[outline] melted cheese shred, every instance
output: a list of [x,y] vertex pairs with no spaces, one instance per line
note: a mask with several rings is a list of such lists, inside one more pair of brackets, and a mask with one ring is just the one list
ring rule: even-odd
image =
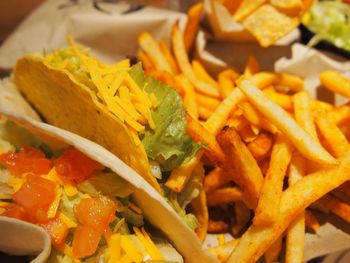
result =
[[[155,124],[152,118],[152,110],[157,107],[158,102],[154,94],[149,94],[132,79],[128,72],[130,69],[130,63],[128,59],[123,60],[118,63],[110,65],[103,64],[96,59],[87,55],[86,51],[77,46],[71,37],[67,37],[70,45],[70,50],[80,61],[80,67],[90,76],[92,84],[95,86],[96,97],[107,107],[108,111],[115,116],[126,125],[131,132],[142,133],[145,129],[145,125],[149,125],[150,129],[155,129]],[[55,63],[55,68],[64,69],[68,67],[69,60],[67,58],[59,63]],[[59,53],[53,53],[45,57],[45,61],[49,63],[57,57]],[[140,139],[133,136],[134,141],[138,146],[140,143]]]

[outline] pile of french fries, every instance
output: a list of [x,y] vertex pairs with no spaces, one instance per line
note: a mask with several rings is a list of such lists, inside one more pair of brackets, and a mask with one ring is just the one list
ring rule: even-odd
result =
[[[314,214],[315,210],[334,214],[350,223],[350,206],[345,200],[350,197],[350,103],[336,107],[328,103],[312,99],[304,88],[304,80],[294,75],[260,70],[259,65],[254,57],[250,57],[243,72],[239,72],[231,68],[227,68],[214,77],[209,74],[198,60],[190,60],[189,53],[198,28],[201,5],[196,5],[189,12],[189,18],[184,33],[179,29],[178,23],[174,25],[171,34],[170,48],[164,40],[159,43],[148,33],[141,34],[139,38],[139,58],[147,73],[177,89],[182,98],[187,111],[188,126],[186,131],[197,141],[203,142],[205,146],[192,160],[174,170],[164,185],[175,192],[182,192],[196,167],[204,167],[206,172],[201,193],[191,204],[193,210],[202,226],[196,232],[203,241],[207,233],[218,233],[219,246],[207,249],[223,261],[232,262],[254,262],[263,256],[266,262],[277,262],[281,256],[282,241],[285,240],[285,262],[303,262],[305,231],[306,227],[315,232],[321,227]],[[330,90],[350,98],[350,81],[336,71],[325,71],[320,76],[321,83]],[[236,239],[227,243],[222,233],[231,233]]]
[[233,21],[242,25],[249,33],[255,37],[261,46],[266,47],[270,46],[297,27],[301,23],[301,19],[304,13],[310,8],[314,1],[315,0],[209,0],[212,2],[220,2],[226,9],[232,17]]

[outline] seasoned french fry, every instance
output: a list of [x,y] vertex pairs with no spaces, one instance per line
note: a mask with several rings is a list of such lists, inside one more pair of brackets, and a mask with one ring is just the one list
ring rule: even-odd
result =
[[256,161],[249,151],[247,147],[241,140],[234,128],[224,128],[220,133],[217,138],[219,143],[224,151],[226,155],[227,159],[224,166],[232,180],[236,182],[238,186],[242,189],[243,195],[243,199],[249,208],[255,208],[258,202],[259,197],[261,188],[263,183],[263,177],[259,167]]
[[252,154],[254,158],[258,161],[260,161],[266,158],[268,155],[271,149],[272,145],[272,139],[270,135],[266,133],[262,132],[251,142],[247,145],[248,148]]
[[282,237],[279,237],[268,249],[265,253],[264,255],[265,261],[267,263],[271,263],[278,262],[279,255],[282,248]]
[[[302,211],[290,225],[287,231],[286,246],[286,250],[285,261],[289,263],[294,263],[303,262],[304,252],[305,228],[305,211]],[[297,152],[293,156],[290,167],[289,174],[288,182],[290,186],[294,185],[298,181],[304,176],[306,172],[305,161]]]
[[181,84],[176,81],[176,78],[172,77],[174,76],[168,72],[164,71],[161,71],[153,69],[148,72],[149,75],[152,76],[162,82],[177,90],[182,97],[184,96],[185,92],[184,88]]
[[261,191],[259,200],[258,205],[255,211],[255,216],[252,222],[256,225],[270,225],[275,221],[279,214],[279,209],[280,199],[282,194],[283,188],[283,182],[285,174],[291,159],[292,153],[293,148],[286,138],[282,134],[278,134],[272,150],[269,168],[266,173]]
[[258,73],[260,68],[259,64],[254,56],[250,55],[248,58],[248,60],[244,70],[244,74],[247,76],[252,76],[254,74]]
[[333,109],[329,112],[328,111],[328,116],[331,121],[337,125],[341,125],[344,124],[350,120],[350,104],[348,103],[345,104],[340,106]]
[[199,105],[208,109],[212,111],[216,111],[215,110],[218,106],[220,104],[220,100],[217,99],[212,97],[200,94],[197,94],[196,96],[196,100]]
[[198,107],[199,115],[199,119],[203,120],[205,121],[209,119],[210,117],[210,116],[215,112],[203,106],[199,105]]
[[251,82],[260,88],[263,89],[270,86],[276,84],[279,78],[279,75],[275,73],[271,72],[264,72],[264,71],[253,75],[250,79]]
[[303,178],[283,192],[280,204],[280,215],[273,225],[266,227],[252,225],[241,238],[237,246],[229,258],[228,263],[239,262],[245,263],[257,261],[266,250],[285,230],[289,225],[304,209],[324,195],[337,187],[346,181],[350,179],[350,153],[339,159],[339,165],[332,168],[320,170]]
[[339,157],[345,154],[349,151],[350,151],[350,143],[349,143],[344,135],[338,127],[332,122],[328,120],[328,117],[321,113],[320,115],[315,118],[316,124],[321,134],[323,139],[322,141],[324,145],[335,157]]
[[350,205],[342,201],[336,197],[330,194],[329,194],[320,199],[320,201],[322,204],[323,205],[333,213],[349,223],[350,223]]
[[172,71],[170,72],[173,74],[179,74],[179,69],[177,65],[174,57],[173,56],[173,55],[168,47],[167,43],[164,41],[166,40],[162,40],[159,44],[160,49],[162,52],[164,56],[167,60],[169,65],[170,65]]
[[150,34],[146,32],[143,32],[140,36],[139,34],[138,41],[140,46],[148,55],[151,59],[153,63],[156,67],[158,70],[165,71],[172,73],[172,69],[167,60],[163,54],[158,44]]
[[318,221],[311,211],[309,210],[305,210],[305,226],[311,229],[316,232],[320,229],[320,225]]
[[283,109],[273,102],[261,91],[256,87],[249,82],[250,81],[243,80],[239,86],[240,90],[244,93],[252,104],[283,133],[291,140],[296,148],[306,157],[314,161],[325,164],[336,164],[337,162],[324,148],[307,133],[286,113]]
[[191,210],[196,217],[200,225],[195,231],[197,235],[202,242],[205,238],[207,233],[209,217],[207,204],[206,195],[203,189],[202,189],[199,194],[200,195],[193,200],[192,201],[190,205],[191,209]]
[[310,103],[310,99],[309,94],[305,91],[301,91],[294,95],[294,110],[295,118],[298,124],[316,140],[318,140],[316,129],[313,118],[312,111]]
[[279,93],[273,88],[268,88],[263,90],[263,92],[274,102],[280,106],[284,109],[288,111],[292,111],[294,108],[293,102],[293,98],[290,96],[285,94]]
[[192,67],[195,74],[197,78],[202,80],[208,83],[217,88],[217,83],[209,74],[201,64],[198,60],[193,60],[192,63]]
[[230,180],[230,179],[226,173],[219,167],[216,167],[216,168],[209,172],[205,177],[203,183],[203,188],[206,193],[208,193],[218,188],[226,185]]
[[244,102],[239,105],[243,112],[243,116],[251,123],[256,126],[272,133],[276,133],[278,131],[277,128],[261,115],[249,102]]
[[208,193],[207,194],[207,202],[208,206],[216,206],[235,202],[242,201],[242,191],[237,187],[224,187],[226,188],[222,188],[214,190]]
[[235,213],[236,223],[232,228],[233,235],[238,236],[236,235],[240,235],[241,232],[245,230],[251,218],[251,212],[243,202],[236,202],[235,205]]
[[202,93],[216,98],[220,98],[220,95],[217,88],[197,78],[195,74],[189,61],[188,55],[187,55],[184,43],[183,35],[180,31],[177,24],[175,24],[172,29],[171,37],[174,54],[178,65],[181,70],[188,78],[195,87],[197,91]]
[[218,86],[221,98],[224,99],[228,96],[230,92],[234,89],[235,85],[235,81],[239,78],[239,74],[233,70],[231,69],[227,69],[219,73],[218,78]]
[[311,106],[313,110],[321,110],[330,111],[334,109],[333,105],[330,104],[319,100],[312,100],[311,102]]
[[348,98],[350,98],[350,80],[345,77],[340,73],[334,70],[328,70],[321,73],[320,78],[321,84],[328,89],[334,92],[342,95]]
[[179,75],[175,77],[175,81],[177,81],[180,86],[184,89],[184,94],[183,99],[184,105],[189,115],[194,119],[198,119],[199,115],[199,112],[197,103],[196,98],[196,94],[193,86],[187,78],[183,75]]
[[155,69],[155,67],[152,61],[145,52],[140,50],[139,52],[138,50],[138,57],[140,60],[142,64],[143,68],[147,74],[151,71]]
[[211,233],[220,233],[227,232],[227,231],[229,227],[228,223],[224,222],[225,221],[209,220],[208,225],[208,232]]
[[303,1],[301,0],[287,0],[289,1],[283,0],[270,0],[271,5],[275,6],[277,9],[290,16],[296,16],[300,14],[303,9]]
[[205,145],[205,153],[212,161],[223,163],[225,159],[225,156],[223,152],[214,135],[212,134],[204,127],[197,121],[192,118],[191,116],[187,115],[187,133],[196,141],[203,142]]
[[185,46],[187,53],[189,53],[193,45],[196,36],[198,31],[201,15],[203,8],[203,3],[198,3],[194,5],[188,10],[187,15],[188,20],[184,31],[184,40]]

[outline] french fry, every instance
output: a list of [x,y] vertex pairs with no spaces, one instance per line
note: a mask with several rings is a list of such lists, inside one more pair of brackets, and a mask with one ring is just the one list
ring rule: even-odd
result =
[[158,70],[165,71],[172,73],[172,69],[167,60],[163,54],[158,44],[150,34],[146,32],[143,32],[138,38],[138,42],[140,46],[148,55],[151,59],[153,63],[156,67]]
[[293,98],[294,102],[294,110],[295,118],[298,124],[316,140],[318,140],[316,129],[312,113],[309,94],[305,91],[301,91],[301,92],[296,93]]
[[197,78],[202,80],[208,83],[217,88],[217,83],[209,74],[201,64],[198,60],[192,60],[192,67],[195,74]]
[[259,64],[254,56],[250,55],[249,55],[247,63],[244,70],[244,74],[247,76],[251,76],[259,72],[260,67]]
[[219,261],[224,262],[228,259],[232,251],[238,243],[239,241],[239,239],[235,239],[222,245],[217,246],[208,248],[207,251],[215,256]]
[[171,174],[165,184],[166,187],[176,192],[181,192],[190,178],[195,167],[200,163],[200,159],[202,155],[202,152],[198,152],[196,156],[186,163],[180,166],[175,168],[171,173]]
[[178,65],[181,70],[188,78],[195,87],[197,91],[202,93],[216,98],[220,98],[220,95],[217,88],[197,78],[193,70],[191,65],[185,48],[183,36],[178,27],[177,22],[172,29],[171,37],[172,45],[175,57]]
[[224,99],[228,96],[230,92],[234,89],[235,85],[234,86],[235,81],[239,78],[239,74],[233,70],[231,69],[227,69],[219,73],[218,78],[218,87],[220,94],[221,98]]
[[335,157],[339,157],[345,154],[349,151],[350,151],[350,145],[346,138],[339,128],[332,122],[328,120],[328,117],[321,113],[320,115],[315,118],[316,124],[318,128],[323,139],[322,141],[324,145]]
[[195,231],[197,235],[202,242],[205,238],[207,233],[209,217],[207,204],[206,195],[203,189],[201,189],[201,190],[198,197],[197,197],[193,200],[192,201],[190,205],[191,210],[196,217],[200,225]]
[[350,98],[350,80],[345,77],[340,73],[334,70],[327,70],[322,73],[321,72],[320,78],[321,84],[328,89],[334,92],[344,96],[348,98]]
[[294,108],[293,102],[293,98],[292,96],[280,93],[279,93],[273,88],[268,88],[263,90],[263,92],[273,101],[277,104],[284,109],[288,111],[292,111]]
[[350,198],[350,182],[345,182],[344,184],[339,187],[339,190],[342,192],[340,193],[346,194],[344,195],[348,198]]
[[341,200],[334,196],[330,194],[327,195],[320,199],[321,204],[323,205],[333,213],[341,218],[347,222],[350,223],[350,205]]
[[211,110],[203,106],[199,105],[198,107],[199,115],[199,119],[203,120],[205,121],[209,119],[214,112]]
[[305,226],[311,229],[316,232],[320,229],[320,225],[318,221],[311,211],[309,210],[305,210]]
[[267,120],[248,102],[244,102],[239,105],[239,106],[243,111],[243,116],[251,123],[256,126],[272,133],[276,133],[278,131],[276,127],[276,126],[273,125]]
[[293,148],[286,138],[281,134],[277,134],[276,140],[272,149],[270,164],[264,179],[263,185],[260,194],[258,205],[255,211],[255,216],[252,222],[256,225],[270,225],[275,221],[279,214],[279,209],[280,199],[282,194],[283,188],[283,181],[289,164],[291,159],[292,153]]
[[324,195],[337,187],[346,181],[350,179],[350,153],[339,159],[339,165],[328,169],[324,169],[308,175],[303,178],[283,192],[280,204],[280,215],[274,223],[273,225],[263,228],[260,226],[252,225],[244,234],[241,238],[237,246],[229,258],[228,263],[239,262],[245,263],[257,261],[266,250],[286,229],[289,225],[304,209]]
[[213,220],[209,219],[208,226],[208,232],[211,233],[220,233],[227,232],[229,227],[228,223],[225,223],[227,222],[221,220],[217,221],[218,220]]
[[271,263],[278,262],[279,255],[282,248],[282,237],[279,237],[268,249],[265,253],[264,255],[265,261],[267,263]]
[[224,187],[226,188],[222,188],[214,190],[208,193],[207,194],[207,202],[208,206],[215,206],[242,201],[242,191],[237,187]]
[[138,57],[140,60],[142,64],[143,68],[147,74],[151,71],[155,69],[155,67],[152,61],[149,57],[145,52],[140,50],[139,52],[138,50]]
[[236,11],[233,16],[233,19],[238,22],[240,22],[248,16],[260,6],[266,2],[266,0],[243,0]]
[[153,69],[148,72],[148,75],[152,76],[162,82],[177,90],[180,95],[181,96],[183,97],[185,93],[184,87],[179,83],[176,80],[173,75],[168,72],[164,71],[160,71],[155,69]]
[[345,104],[340,106],[333,109],[329,112],[328,111],[328,116],[331,121],[337,125],[341,125],[347,123],[350,119],[350,104],[348,103]]
[[220,100],[216,99],[217,98],[212,98],[212,97],[200,94],[196,94],[196,100],[199,105],[208,109],[212,111],[216,111],[215,110],[218,106],[220,104]]
[[226,173],[219,167],[216,167],[216,168],[209,172],[205,177],[203,183],[203,188],[206,193],[208,193],[218,188],[226,185],[230,180],[230,179]]
[[270,135],[266,133],[262,132],[251,142],[247,145],[247,146],[249,150],[253,156],[257,161],[260,161],[266,158],[267,158],[272,146],[272,139]]
[[242,231],[244,231],[248,225],[249,222],[251,218],[251,212],[243,202],[236,202],[234,207],[235,209],[235,213],[236,223],[233,227],[232,225],[232,231],[234,236],[240,235]]
[[203,142],[205,145],[205,153],[212,161],[222,163],[224,162],[225,158],[224,152],[223,152],[214,135],[209,132],[206,128],[201,125],[198,121],[194,120],[191,116],[187,115],[187,128],[186,130],[189,135],[196,141]]
[[249,151],[247,147],[241,140],[234,128],[224,128],[217,137],[218,141],[226,155],[227,159],[224,165],[225,168],[234,182],[242,189],[243,195],[243,199],[249,208],[255,208],[258,202],[259,197],[261,188],[263,183],[263,177],[259,167],[256,161]]
[[179,75],[175,77],[175,81],[184,89],[184,94],[183,99],[184,105],[189,115],[194,119],[198,119],[199,115],[199,112],[197,103],[196,98],[196,94],[193,86],[187,78],[183,75]]
[[262,89],[263,89],[270,86],[275,84],[278,80],[279,79],[279,75],[275,73],[262,71],[255,74],[251,77],[250,76],[250,81],[257,86]]
[[336,160],[316,141],[297,124],[283,109],[273,102],[261,91],[256,87],[249,82],[250,81],[243,80],[239,86],[240,90],[244,93],[252,104],[273,124],[284,134],[305,157],[317,162],[325,164],[337,164],[337,160]]
[[242,2],[244,0],[223,0],[222,3],[226,8],[231,15],[234,14]]
[[[284,14],[279,12],[276,8],[268,4],[264,4],[258,8],[251,14],[242,22],[243,26],[258,40],[259,44],[263,47],[267,47],[273,44],[278,40],[297,27],[299,23],[299,19],[295,17],[290,17]],[[256,0],[253,2],[261,2]]]
[[159,44],[160,49],[162,52],[164,56],[167,60],[169,65],[170,65],[171,69],[171,73],[174,74],[179,74],[179,69],[177,65],[174,57],[173,56],[173,55],[168,47],[167,42],[166,44],[165,40],[162,40]]
[[194,5],[188,10],[187,15],[188,20],[184,31],[184,40],[185,46],[187,53],[189,53],[193,45],[196,36],[198,31],[201,15],[203,8],[203,3],[198,3]]
[[[304,252],[305,228],[305,211],[302,211],[290,225],[287,231],[286,246],[286,250],[285,261],[288,263],[294,263],[303,262]],[[295,153],[293,156],[290,167],[288,180],[289,186],[293,185],[303,177],[306,173],[305,161],[299,154]]]
[[317,110],[332,111],[334,109],[333,105],[330,104],[319,100],[312,100],[311,102],[311,106],[313,110]]

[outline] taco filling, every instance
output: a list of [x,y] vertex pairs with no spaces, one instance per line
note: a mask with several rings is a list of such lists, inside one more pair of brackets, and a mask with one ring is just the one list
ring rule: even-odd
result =
[[[33,139],[29,135],[23,134],[20,141],[29,146],[23,146],[10,140],[0,139],[0,215],[23,220],[43,227],[51,237],[54,249],[48,262],[142,262],[150,260],[165,260],[164,256],[157,247],[144,227],[143,211],[133,203],[130,198],[133,188],[130,184],[112,172],[73,147],[60,150],[52,150],[47,145]],[[2,125],[11,130],[14,126],[2,119]],[[13,131],[6,134],[13,138]]]

